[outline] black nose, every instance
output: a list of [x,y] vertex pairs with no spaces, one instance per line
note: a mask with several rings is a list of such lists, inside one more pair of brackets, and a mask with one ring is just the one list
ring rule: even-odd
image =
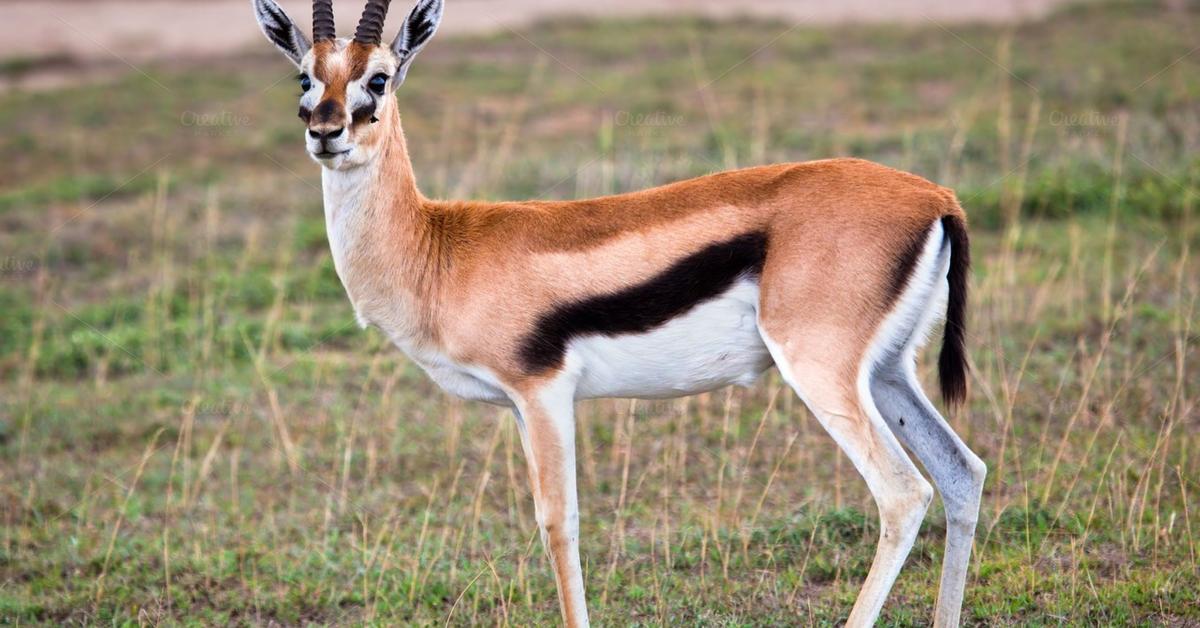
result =
[[314,139],[324,141],[336,138],[342,134],[344,127],[340,127],[323,133],[317,130],[309,129],[308,134]]

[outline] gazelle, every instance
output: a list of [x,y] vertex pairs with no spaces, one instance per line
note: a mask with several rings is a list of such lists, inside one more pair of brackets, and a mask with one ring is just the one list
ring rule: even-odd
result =
[[353,39],[336,39],[331,0],[315,0],[312,43],[273,0],[251,0],[264,34],[299,68],[307,150],[322,169],[324,211],[335,267],[361,324],[379,327],[442,387],[457,396],[511,407],[518,419],[541,536],[553,566],[563,618],[570,627],[588,624],[579,549],[573,406],[577,399],[604,397],[670,398],[753,381],[773,364],[859,470],[877,503],[882,528],[874,560],[848,621],[855,627],[874,622],[918,532],[933,491],[902,448],[902,442],[922,463],[943,497],[948,523],[935,624],[957,625],[986,467],[950,428],[921,389],[915,374],[915,355],[939,320],[946,322],[938,369],[944,399],[960,403],[966,396],[965,316],[969,258],[965,216],[952,192],[920,178],[865,161],[840,159],[759,167],[715,174],[639,192],[579,201],[472,202],[430,200],[418,191],[393,91],[403,83],[415,56],[431,40],[443,14],[443,0],[419,0],[390,46],[381,44],[388,0],[368,0]]

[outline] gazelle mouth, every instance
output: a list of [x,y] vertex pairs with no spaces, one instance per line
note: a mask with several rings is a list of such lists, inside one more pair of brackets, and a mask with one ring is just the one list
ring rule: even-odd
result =
[[331,151],[312,152],[311,154],[315,157],[319,159],[331,159],[337,156],[347,154],[349,150],[344,151],[330,152]]

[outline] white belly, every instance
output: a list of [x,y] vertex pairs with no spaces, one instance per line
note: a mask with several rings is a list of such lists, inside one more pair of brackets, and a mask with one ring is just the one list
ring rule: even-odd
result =
[[576,399],[603,397],[672,398],[711,390],[732,384],[749,385],[773,363],[758,330],[757,321],[758,288],[756,283],[744,279],[719,297],[695,307],[687,313],[647,333],[612,336],[594,335],[573,339],[568,346],[566,362],[579,373]]
[[[572,339],[568,345],[565,359],[567,371],[577,380],[575,399],[606,397],[645,398],[674,398],[707,391],[733,384],[750,385],[773,362],[757,328],[758,285],[744,279],[717,298],[696,306],[687,313],[647,333],[612,336],[592,335]],[[403,342],[396,342],[446,392],[461,398],[508,406],[512,403],[507,393],[496,377],[486,369],[458,363],[435,351],[421,351]]]

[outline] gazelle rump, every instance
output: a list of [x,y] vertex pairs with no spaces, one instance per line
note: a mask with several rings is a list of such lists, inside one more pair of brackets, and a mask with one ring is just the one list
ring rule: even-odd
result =
[[574,401],[592,397],[675,397],[753,381],[768,367],[776,366],[866,480],[879,509],[881,532],[875,559],[848,622],[867,626],[875,620],[914,540],[934,490],[905,453],[905,445],[930,474],[947,507],[947,538],[935,624],[955,625],[959,615],[986,466],[953,432],[922,391],[915,375],[915,356],[935,323],[947,319],[938,372],[947,401],[961,402],[967,392],[964,335],[968,250],[965,216],[952,192],[913,175],[861,160],[840,159],[766,166],[720,173],[634,193],[577,201],[472,202],[428,200],[416,185],[394,92],[441,20],[442,0],[419,0],[389,47],[381,39],[388,1],[370,0],[353,39],[335,39],[330,1],[316,0],[313,43],[272,0],[252,0],[263,33],[301,70],[300,110],[308,152],[321,165],[326,226],[336,269],[361,324],[378,327],[449,393],[513,408],[517,417],[541,534],[555,575],[564,621],[574,627],[588,624],[578,546],[579,516],[575,477]]

